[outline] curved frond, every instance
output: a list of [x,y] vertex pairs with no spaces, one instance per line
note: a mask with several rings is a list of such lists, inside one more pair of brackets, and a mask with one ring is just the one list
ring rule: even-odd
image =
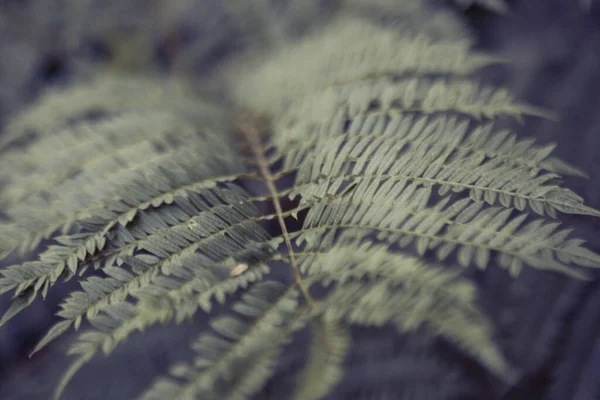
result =
[[[146,215],[156,218],[153,230],[135,232],[135,225],[143,225],[145,215],[139,218],[122,242],[115,240],[114,248],[109,251],[110,259],[116,258],[116,265],[103,266],[102,270],[107,276],[103,278],[95,276],[82,282],[83,291],[73,292],[61,305],[62,309],[58,314],[78,327],[84,317],[90,319],[108,307],[125,303],[130,296],[138,299],[153,298],[160,294],[167,295],[167,299],[175,302],[168,311],[176,310],[179,315],[185,312],[191,316],[199,306],[209,311],[211,293],[222,301],[223,293],[232,292],[244,285],[246,280],[264,268],[255,269],[254,265],[270,255],[269,236],[254,220],[258,217],[257,212],[238,189],[229,184],[229,187],[208,189],[175,200],[176,207],[162,208],[163,215],[158,215],[161,209]],[[165,318],[156,310],[152,313],[135,316],[139,321],[138,328],[144,327]],[[231,263],[253,265],[245,275],[231,278]],[[52,330],[36,349],[47,343],[49,337],[56,338]],[[166,219],[163,227],[155,225],[161,216]],[[195,292],[205,298],[202,303],[197,303]],[[222,282],[233,285],[228,289],[221,286]],[[188,305],[185,300],[195,302]],[[179,322],[185,318],[178,316]],[[130,265],[130,271],[124,268]]]
[[418,185],[397,182],[394,186],[377,181],[358,184],[351,195],[315,204],[308,213],[304,230],[299,235],[305,240],[318,243],[323,235],[332,230],[351,230],[358,236],[376,235],[378,239],[404,247],[413,245],[420,255],[432,250],[441,262],[455,251],[457,262],[466,267],[473,264],[485,269],[495,253],[495,261],[514,275],[518,274],[524,265],[549,270],[559,271],[573,276],[586,277],[585,273],[571,266],[597,267],[600,262],[600,256],[582,246],[583,242],[577,238],[566,239],[572,230],[557,230],[560,224],[547,222],[539,219],[524,224],[527,214],[522,213],[510,219],[515,210],[498,208],[484,208],[484,202],[463,199],[449,205],[447,198],[430,207],[426,206],[432,194],[431,187],[414,188]]
[[334,281],[336,285],[324,301],[323,307],[326,317],[343,318],[352,323],[371,326],[381,326],[394,322],[400,331],[414,331],[426,325],[439,334],[476,357],[492,371],[510,383],[515,375],[494,342],[492,328],[485,315],[481,313],[476,302],[476,288],[471,282],[459,276],[459,271],[436,268],[426,264],[414,257],[389,251],[387,246],[353,239],[347,233],[336,243],[333,234],[323,238],[314,245],[309,244],[306,250],[307,254],[302,260],[302,265],[307,275],[318,278],[318,282],[325,284]]
[[259,389],[274,371],[278,354],[293,330],[297,328],[302,315],[298,313],[298,290],[294,287],[286,287],[279,282],[267,281],[252,287],[233,308],[237,315],[219,317],[210,324],[215,333],[203,333],[192,346],[196,354],[192,365],[183,364],[174,366],[170,371],[175,378],[164,378],[157,381],[141,398],[146,400],[157,399],[194,399],[200,397],[204,399],[245,399]]

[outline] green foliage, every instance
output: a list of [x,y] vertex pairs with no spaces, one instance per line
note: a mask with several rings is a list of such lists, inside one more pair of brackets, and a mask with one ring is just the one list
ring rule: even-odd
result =
[[[478,303],[476,285],[463,275],[461,267],[499,265],[515,275],[526,266],[587,278],[583,267],[599,267],[600,258],[553,220],[560,213],[600,216],[560,182],[560,176],[585,174],[551,155],[554,145],[541,146],[493,125],[496,120],[550,115],[532,106],[516,103],[508,91],[478,83],[472,72],[499,59],[471,52],[469,40],[451,34],[446,39],[401,23],[384,27],[345,15],[264,59],[263,63],[231,84],[235,106],[209,103],[182,82],[158,82],[152,79],[104,77],[87,86],[49,94],[9,124],[1,140],[0,205],[8,218],[0,227],[1,257],[21,257],[22,263],[1,270],[0,292],[14,291],[15,297],[0,324],[4,324],[62,280],[79,279],[82,290],[70,294],[61,305],[58,322],[36,347],[34,353],[72,328],[85,327],[68,350],[76,359],[57,387],[57,398],[78,370],[99,353],[109,354],[136,330],[142,331],[156,324],[178,323],[200,312],[210,313],[218,303],[230,311],[214,318],[193,344],[194,361],[173,366],[170,377],[157,379],[141,399],[246,399],[258,392],[277,370],[277,362],[300,331],[311,330],[307,362],[291,392],[298,399],[321,399],[341,383],[353,326],[395,327],[399,333],[420,332],[451,342],[508,385],[518,377],[495,343],[493,326]],[[291,232],[289,220],[303,215],[301,229]],[[300,197],[297,206],[285,207],[284,199]],[[33,252],[38,258],[28,262],[24,256]],[[276,222],[280,234],[266,228]]]

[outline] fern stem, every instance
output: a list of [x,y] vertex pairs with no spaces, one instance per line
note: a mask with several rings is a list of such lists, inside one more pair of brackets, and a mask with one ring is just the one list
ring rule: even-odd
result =
[[312,307],[314,302],[311,295],[303,283],[299,268],[296,259],[294,251],[284,219],[283,211],[279,197],[279,193],[275,185],[276,179],[270,170],[269,165],[262,148],[260,137],[260,133],[256,126],[252,121],[252,117],[248,115],[242,115],[238,122],[238,127],[243,134],[256,160],[259,171],[264,178],[264,181],[268,191],[272,197],[272,201],[282,233],[283,238],[287,248],[289,256],[290,264],[292,268],[295,280],[300,290],[308,305]]

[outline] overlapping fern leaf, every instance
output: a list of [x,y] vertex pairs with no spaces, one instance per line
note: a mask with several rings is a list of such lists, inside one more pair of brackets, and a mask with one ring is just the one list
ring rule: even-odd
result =
[[[471,53],[469,41],[434,38],[396,27],[381,28],[359,20],[344,18],[273,56],[233,87],[241,111],[232,125],[230,107],[208,104],[182,85],[104,77],[90,87],[51,95],[10,124],[2,145],[0,202],[6,218],[0,228],[2,256],[21,261],[1,271],[0,292],[14,291],[16,297],[0,323],[4,324],[63,279],[78,278],[82,287],[62,302],[59,321],[34,349],[34,353],[71,329],[85,326],[68,351],[76,359],[56,389],[58,398],[76,372],[99,353],[108,354],[135,332],[159,323],[178,323],[201,312],[229,309],[215,317],[192,345],[194,360],[173,366],[170,377],[158,379],[140,398],[149,399],[246,399],[257,393],[277,371],[278,361],[303,330],[311,331],[307,360],[288,394],[298,400],[322,399],[341,382],[354,326],[393,327],[400,333],[421,331],[449,342],[508,385],[518,376],[495,344],[493,326],[478,304],[476,285],[463,276],[461,267],[499,265],[516,274],[526,266],[585,277],[582,267],[598,267],[600,258],[551,219],[561,212],[599,216],[578,195],[559,185],[562,174],[584,175],[579,170],[551,156],[552,146],[540,146],[494,127],[495,119],[547,115],[541,110],[515,102],[506,90],[480,85],[471,73],[495,58]],[[294,219],[301,219],[301,229],[291,229]],[[33,261],[24,257],[32,251],[38,255]]]

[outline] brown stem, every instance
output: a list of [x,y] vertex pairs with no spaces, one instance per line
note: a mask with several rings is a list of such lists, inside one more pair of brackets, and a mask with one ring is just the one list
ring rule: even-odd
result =
[[272,201],[288,252],[290,264],[293,270],[295,281],[304,297],[308,305],[312,307],[314,301],[311,295],[304,286],[287,228],[284,220],[283,211],[279,198],[279,194],[275,184],[276,178],[270,170],[268,161],[265,156],[261,142],[261,133],[252,115],[244,112],[238,119],[237,124],[238,128],[245,138],[256,161],[256,165],[264,179],[265,184],[270,195],[271,195]]

